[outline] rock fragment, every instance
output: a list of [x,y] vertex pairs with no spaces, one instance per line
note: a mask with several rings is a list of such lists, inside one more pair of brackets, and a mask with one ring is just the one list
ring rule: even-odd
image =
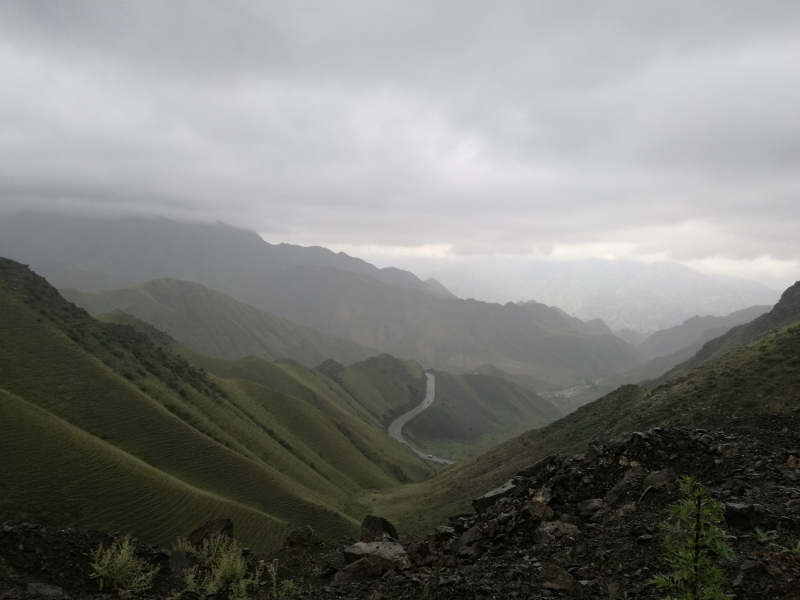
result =
[[52,597],[62,597],[64,593],[62,588],[57,586],[47,584],[32,582],[34,583],[27,583],[27,593],[39,596]]
[[400,570],[408,569],[411,565],[409,558],[405,549],[401,544],[392,542],[359,542],[350,546],[343,551],[345,562],[349,564],[355,562],[364,558],[368,559],[373,566],[382,573],[393,568]]
[[554,565],[548,565],[542,571],[539,580],[545,588],[564,593],[570,596],[578,597],[582,596],[582,588],[578,581],[564,569]]

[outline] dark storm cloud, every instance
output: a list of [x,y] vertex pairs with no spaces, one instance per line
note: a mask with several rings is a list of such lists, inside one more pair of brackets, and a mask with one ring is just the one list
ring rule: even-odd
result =
[[794,2],[214,2],[25,2],[0,4],[0,199],[5,207],[40,206],[216,218],[257,229],[270,239],[336,245],[449,245],[455,253],[535,253],[565,246],[595,248],[626,245],[628,255],[647,254],[686,260],[770,260],[799,265],[800,177],[800,5]]

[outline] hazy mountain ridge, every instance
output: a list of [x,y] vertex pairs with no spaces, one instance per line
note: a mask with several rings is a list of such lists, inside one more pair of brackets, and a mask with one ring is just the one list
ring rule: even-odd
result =
[[[758,306],[733,313],[724,317],[692,317],[679,326],[657,332],[637,345],[641,350],[657,356],[629,371],[606,378],[600,384],[608,389],[619,385],[630,384],[650,385],[648,381],[657,380],[678,365],[693,358],[703,347],[708,342],[723,335],[737,325],[749,322],[770,310],[770,306]],[[678,348],[666,354],[658,354],[673,348]],[[651,340],[645,349],[641,346]]]
[[418,360],[421,364],[459,373],[491,362],[531,388],[572,385],[626,370],[641,363],[640,354],[636,348],[613,336],[597,336],[577,319],[565,318],[557,311],[543,305],[523,307],[510,303],[504,306],[471,300],[439,299],[417,291],[392,288],[372,278],[310,265],[306,265],[270,274],[260,286],[250,289],[248,302],[293,321],[337,337],[342,337],[396,356]]
[[[35,270],[39,264],[59,282],[61,287],[79,287],[88,273],[98,280],[103,276],[128,282],[143,282],[164,277],[197,282],[241,299],[241,291],[269,273],[299,265],[314,264],[370,276],[389,284],[418,290],[439,297],[452,297],[451,293],[438,282],[423,282],[410,272],[391,267],[380,269],[360,259],[319,247],[305,247],[286,244],[269,244],[253,231],[224,224],[199,222],[181,223],[161,217],[128,217],[108,219],[46,213],[23,212],[5,216],[0,222],[0,253],[17,261],[31,264]],[[84,272],[69,282],[76,268]],[[64,266],[58,271],[58,262]]]
[[656,332],[641,342],[638,346],[644,353],[654,358],[671,354],[697,342],[701,337],[705,337],[705,332],[712,329],[718,332],[715,337],[721,335],[734,326],[749,322],[771,310],[772,305],[764,305],[747,308],[722,317],[708,316],[694,316],[684,321],[681,325]]
[[620,260],[547,261],[493,258],[473,258],[457,262],[437,260],[408,260],[400,263],[424,277],[433,276],[460,297],[496,302],[533,300],[560,307],[569,314],[585,321],[600,317],[613,331],[629,328],[648,335],[656,331],[677,325],[694,315],[723,315],[755,305],[774,304],[780,293],[758,283],[737,278],[705,275],[677,263],[659,262],[649,264]]
[[748,343],[758,339],[773,330],[791,324],[800,319],[800,280],[783,292],[780,299],[771,310],[750,322],[734,327],[724,334],[709,341],[693,356],[647,384],[651,389],[666,383],[682,374],[708,361],[721,356]]
[[225,359],[236,359],[251,355],[260,356],[269,360],[292,358],[311,368],[329,358],[348,364],[376,355],[377,351],[344,339],[338,339],[291,322],[265,311],[242,303],[229,296],[196,283],[165,278],[148,282],[135,287],[92,293],[69,289],[60,290],[62,296],[86,310],[94,316],[117,309],[129,313],[167,333],[180,342],[204,354]]

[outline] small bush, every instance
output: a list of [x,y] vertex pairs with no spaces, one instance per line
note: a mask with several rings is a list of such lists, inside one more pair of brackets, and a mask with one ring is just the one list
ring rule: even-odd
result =
[[186,579],[187,589],[208,594],[213,593],[227,587],[231,589],[230,600],[245,600],[247,596],[247,587],[257,583],[262,571],[258,568],[252,577],[247,577],[247,564],[242,554],[242,546],[235,540],[225,536],[216,535],[204,540],[201,547],[192,548],[199,564],[186,570]]
[[283,580],[279,587],[279,591],[281,596],[288,596],[297,592],[299,588],[294,582],[294,581],[290,579],[288,580]]
[[102,544],[92,552],[92,571],[90,577],[98,580],[100,591],[105,586],[125,594],[141,592],[150,588],[158,568],[149,566],[147,562],[136,557],[128,537],[121,539],[115,540],[109,549],[104,549]]
[[695,480],[688,476],[682,478],[680,486],[685,499],[670,508],[671,520],[661,525],[668,533],[665,539],[664,547],[668,562],[674,571],[672,575],[659,574],[650,582],[659,587],[670,589],[678,593],[667,600],[729,600],[728,596],[722,592],[723,574],[714,565],[708,553],[714,553],[726,559],[733,559],[733,552],[725,543],[726,535],[717,525],[723,518],[723,506],[712,498],[707,493]]

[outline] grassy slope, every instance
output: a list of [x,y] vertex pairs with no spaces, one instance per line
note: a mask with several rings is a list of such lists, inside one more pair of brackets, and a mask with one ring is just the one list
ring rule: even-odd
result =
[[[428,481],[392,490],[384,494],[365,494],[362,501],[396,522],[406,531],[421,531],[433,524],[443,521],[446,516],[470,510],[469,503],[471,499],[500,484],[522,468],[549,454],[585,452],[592,439],[611,439],[625,433],[658,425],[709,427],[719,425],[734,416],[767,410],[787,410],[800,403],[800,321],[698,367],[650,393],[644,389],[633,385],[621,387],[608,395],[541,429],[528,432],[501,445],[472,460],[448,467]],[[430,508],[424,515],[417,509],[420,504]]]
[[[459,460],[479,453],[531,428],[543,426],[561,417],[563,413],[551,403],[538,397],[535,393],[512,382],[483,375],[460,376],[437,372],[437,398],[431,407],[407,425],[404,430],[413,441],[429,451]],[[251,358],[238,361],[215,361],[206,357],[183,354],[192,362],[219,376],[247,379],[298,395],[297,382],[303,380],[305,389],[317,394],[336,398],[335,403],[356,417],[382,430],[395,418],[421,402],[425,395],[424,372],[417,363],[383,355],[346,367],[329,360],[317,369],[309,369],[291,361],[280,361],[276,364]]]
[[119,309],[133,315],[167,333],[180,342],[202,353],[219,358],[236,359],[252,355],[274,360],[289,357],[309,366],[318,364],[329,357],[347,364],[364,359],[378,352],[347,340],[338,339],[280,318],[270,313],[242,303],[227,295],[195,283],[170,279],[158,279],[136,286],[95,293],[83,292],[72,289],[62,290],[62,296],[95,315]]
[[18,459],[0,461],[0,513],[18,521],[46,519],[49,523],[69,523],[88,528],[103,528],[138,535],[144,539],[169,543],[179,534],[184,535],[212,515],[224,515],[234,520],[238,535],[243,541],[269,547],[280,543],[287,528],[286,524],[260,512],[191,486],[161,471],[9,392],[0,389],[0,418],[3,434],[0,438],[0,455]]
[[[59,494],[40,494],[43,486],[27,488],[13,484],[4,490],[3,514],[14,515],[36,506],[39,518],[55,523],[123,529],[154,535],[150,540],[165,544],[177,534],[187,534],[186,519],[174,512],[185,501],[187,487],[203,497],[217,497],[217,503],[181,508],[192,520],[199,510],[208,518],[242,513],[261,521],[242,540],[254,547],[271,547],[285,532],[289,523],[310,524],[327,538],[353,532],[357,524],[348,511],[355,510],[350,499],[355,491],[366,488],[378,489],[427,476],[428,469],[406,449],[324,398],[315,398],[328,412],[298,397],[251,382],[218,379],[200,372],[129,327],[100,323],[63,301],[44,281],[9,260],[0,262],[0,331],[0,386],[4,410],[15,412],[15,406],[32,407],[49,418],[29,426],[54,430],[53,435],[36,435],[43,452],[25,453],[24,445],[12,443],[12,421],[0,420],[6,469],[14,470],[4,481],[21,481],[21,471],[45,481],[91,481],[100,483],[84,488],[74,504],[85,507],[80,516],[64,510]],[[114,504],[118,490],[148,490],[150,472],[129,465],[148,465],[166,479],[150,519],[171,526],[155,530],[124,503]],[[101,449],[95,461],[63,462],[71,468],[54,474],[55,462],[43,457],[61,455],[75,430],[82,432],[82,441]],[[122,463],[128,465],[120,473],[106,465]],[[60,422],[73,433],[54,432]]]
[[[274,363],[254,357],[232,361],[214,359],[177,345],[176,350],[194,364],[222,378],[248,380],[311,403],[317,397],[330,398],[333,404],[357,418],[383,431],[394,418],[420,403],[425,394],[424,371],[415,361],[404,361],[388,355],[373,357],[346,367],[330,359],[312,370],[289,359]],[[538,397],[534,392],[508,381],[483,375],[458,376],[440,372],[437,376],[437,402],[404,429],[412,440],[432,452],[459,460],[475,455],[529,429],[545,425],[562,416],[562,412],[551,403]],[[137,325],[138,321],[125,313],[118,312],[100,316],[105,319]],[[328,418],[340,418],[327,411]],[[373,445],[380,446],[382,440],[374,440]]]
[[533,392],[510,381],[484,375],[469,375],[457,376],[443,372],[436,372],[436,400],[431,407],[407,425],[404,432],[412,441],[432,453],[460,460],[477,454],[528,430],[544,426],[562,417],[564,413],[552,403],[541,398]]

